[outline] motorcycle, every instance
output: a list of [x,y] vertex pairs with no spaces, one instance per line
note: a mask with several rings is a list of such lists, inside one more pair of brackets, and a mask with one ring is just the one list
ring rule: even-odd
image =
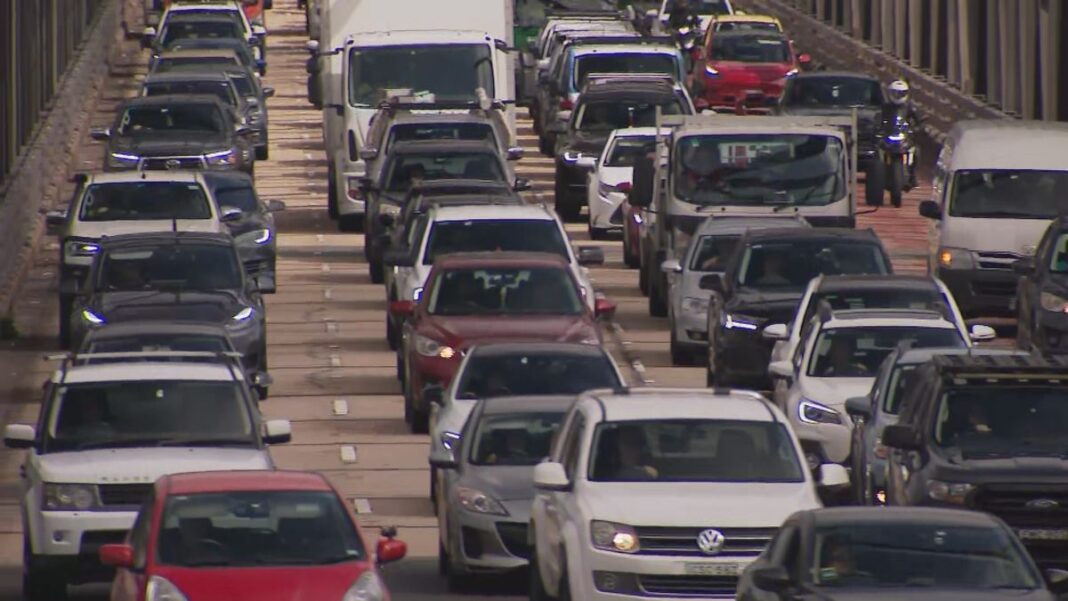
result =
[[697,57],[697,49],[702,33],[700,25],[700,18],[695,15],[690,15],[683,24],[673,30],[672,34],[685,59],[685,72],[688,73],[692,71],[693,63]]
[[866,198],[869,205],[882,206],[884,191],[890,191],[891,204],[895,207],[901,207],[903,193],[909,191],[914,187],[915,175],[915,158],[916,154],[911,124],[904,115],[897,115],[884,121],[878,137],[878,155],[867,175],[866,182]]

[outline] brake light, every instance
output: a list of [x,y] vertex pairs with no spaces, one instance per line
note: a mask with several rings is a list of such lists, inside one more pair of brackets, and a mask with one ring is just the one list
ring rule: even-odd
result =
[[562,99],[559,106],[561,110],[573,110],[573,102],[568,98],[564,98],[566,99]]

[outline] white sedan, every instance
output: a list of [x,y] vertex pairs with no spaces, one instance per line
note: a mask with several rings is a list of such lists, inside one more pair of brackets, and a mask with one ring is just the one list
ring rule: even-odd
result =
[[622,203],[631,186],[633,167],[636,159],[653,151],[655,145],[656,127],[642,127],[615,130],[611,134],[603,152],[588,177],[589,236],[595,240],[604,239],[610,231],[621,231],[623,226]]

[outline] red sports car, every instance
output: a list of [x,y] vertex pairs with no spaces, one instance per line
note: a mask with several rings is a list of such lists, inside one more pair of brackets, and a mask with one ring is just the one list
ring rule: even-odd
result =
[[770,112],[782,94],[786,79],[794,75],[811,59],[806,55],[796,56],[789,40],[779,33],[755,30],[719,31],[712,37],[705,59],[695,64],[694,85],[701,105],[717,110],[728,110],[742,112]]

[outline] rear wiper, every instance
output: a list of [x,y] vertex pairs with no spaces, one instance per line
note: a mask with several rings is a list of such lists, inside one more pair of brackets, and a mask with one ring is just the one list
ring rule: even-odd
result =
[[215,438],[207,438],[189,437],[187,438],[171,438],[159,441],[158,446],[174,447],[179,446],[205,446],[209,447],[214,446],[253,446],[252,439],[232,438],[221,437]]

